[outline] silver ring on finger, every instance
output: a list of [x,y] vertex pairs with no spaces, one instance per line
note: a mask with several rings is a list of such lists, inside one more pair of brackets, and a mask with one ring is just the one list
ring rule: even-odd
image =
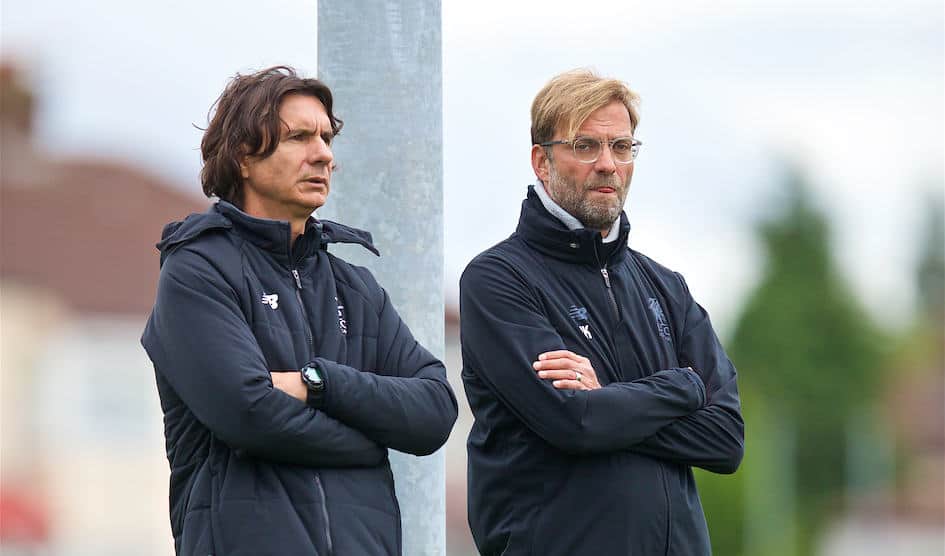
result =
[[583,374],[578,371],[574,371],[575,373],[575,378],[574,380],[581,382],[583,378]]

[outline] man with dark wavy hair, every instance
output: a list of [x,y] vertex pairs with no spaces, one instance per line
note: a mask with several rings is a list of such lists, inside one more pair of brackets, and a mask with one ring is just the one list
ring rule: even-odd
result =
[[161,269],[155,305],[141,340],[154,365],[164,418],[167,454],[170,465],[170,520],[178,555],[401,555],[401,522],[387,453],[390,448],[417,455],[431,454],[446,441],[458,410],[441,362],[416,342],[371,273],[327,252],[332,243],[357,243],[377,254],[369,233],[311,216],[328,199],[334,162],[331,145],[343,124],[333,113],[331,92],[321,81],[300,77],[290,68],[275,67],[248,75],[237,75],[223,91],[202,142],[204,192],[219,199],[208,211],[168,225],[159,244]]

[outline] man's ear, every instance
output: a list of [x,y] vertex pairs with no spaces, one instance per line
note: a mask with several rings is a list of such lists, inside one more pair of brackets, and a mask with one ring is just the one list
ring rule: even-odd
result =
[[536,144],[532,146],[531,155],[531,160],[534,173],[543,183],[547,183],[550,172],[550,167],[551,161],[544,147]]
[[243,154],[239,159],[239,164],[241,176],[244,180],[249,178],[248,160],[249,154]]

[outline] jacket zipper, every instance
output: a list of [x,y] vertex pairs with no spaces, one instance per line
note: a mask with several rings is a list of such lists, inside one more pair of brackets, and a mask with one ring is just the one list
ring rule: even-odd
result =
[[663,488],[666,505],[666,511],[667,515],[666,520],[666,540],[665,555],[669,556],[671,547],[672,521],[672,509],[666,475],[666,471],[664,465],[660,462],[658,462],[660,477]]
[[618,322],[620,320],[619,307],[612,289],[609,273],[606,264],[601,261],[596,242],[594,244],[594,251],[595,257],[599,266],[599,271],[603,278],[607,293],[614,311],[615,317]]
[[301,295],[302,285],[299,273],[297,269],[292,269],[291,272],[294,278],[296,286],[295,292],[305,324],[305,328],[307,333],[307,339],[309,340],[310,356],[314,358],[315,348],[313,335],[306,310]]
[[600,268],[600,272],[603,277],[607,292],[611,301],[614,310],[615,316],[619,321],[619,310],[616,299],[611,286],[610,280],[609,273],[606,267]]
[[332,540],[330,532],[330,518],[327,510],[326,495],[319,476],[317,472],[315,474],[315,480],[316,486],[321,493],[321,501],[320,506],[323,515],[325,526],[325,531],[327,542],[327,548],[329,556],[333,551],[332,544]]
[[[310,358],[314,358],[315,350],[313,334],[306,310],[301,296],[302,286],[300,275],[297,269],[292,269],[291,272],[295,282],[296,288],[295,293],[300,307],[304,322],[310,349]],[[316,487],[321,496],[320,501],[320,505],[324,520],[324,530],[329,556],[332,552],[332,542],[330,530],[330,522],[327,510],[326,498],[326,494],[317,471],[315,471],[314,475]]]
[[[672,510],[667,481],[665,468],[662,463],[658,462],[660,478],[663,491],[667,514],[666,525],[666,537],[665,554],[668,556],[670,552],[672,528]],[[595,255],[600,266],[599,270],[604,280],[605,286],[617,319],[619,322],[619,308],[612,287],[608,269],[600,260],[595,243]]]

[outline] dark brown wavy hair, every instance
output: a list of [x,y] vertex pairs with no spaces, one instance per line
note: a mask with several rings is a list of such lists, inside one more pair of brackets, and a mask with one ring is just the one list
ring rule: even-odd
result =
[[338,135],[344,123],[332,112],[333,101],[330,89],[318,79],[300,77],[292,67],[275,66],[251,74],[234,76],[211,108],[212,116],[201,141],[201,150],[203,165],[200,175],[203,191],[208,197],[215,196],[242,207],[243,181],[239,161],[247,154],[263,158],[272,155],[280,141],[284,124],[278,115],[284,96],[291,94],[309,95],[318,99],[324,106],[330,121],[333,135]]

